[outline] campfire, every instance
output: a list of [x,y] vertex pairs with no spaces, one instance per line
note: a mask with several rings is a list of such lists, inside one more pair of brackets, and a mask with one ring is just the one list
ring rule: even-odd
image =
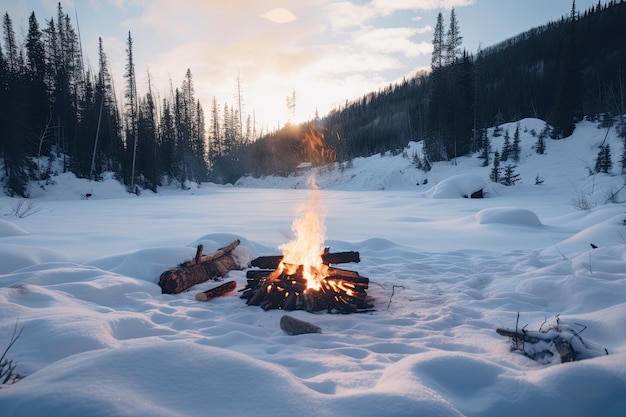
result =
[[312,175],[307,182],[310,192],[308,203],[298,209],[298,215],[292,224],[294,239],[278,247],[282,250],[283,256],[260,257],[252,261],[252,266],[260,268],[247,271],[247,285],[244,289],[241,297],[247,300],[247,305],[257,305],[266,310],[275,309],[296,310],[300,309],[312,312],[325,310],[331,312],[346,313],[367,311],[373,307],[366,293],[370,279],[361,276],[356,272],[333,267],[336,263],[360,262],[359,252],[348,252],[330,253],[328,248],[324,247],[325,231],[321,201],[321,193]]

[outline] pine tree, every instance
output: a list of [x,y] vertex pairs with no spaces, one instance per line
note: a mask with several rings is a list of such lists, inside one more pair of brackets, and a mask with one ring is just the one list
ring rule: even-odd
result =
[[188,170],[189,167],[188,162],[189,155],[188,142],[188,128],[185,124],[185,110],[182,95],[179,89],[177,88],[174,93],[174,102],[173,106],[174,124],[176,136],[175,154],[174,161],[176,168],[172,173],[178,181],[182,189],[186,189],[186,183],[190,178]]
[[124,146],[122,138],[122,132],[119,111],[112,84],[111,77],[109,70],[107,57],[102,44],[102,39],[100,36],[98,46],[98,71],[96,80],[95,95],[95,101],[98,114],[99,126],[96,133],[93,162],[91,169],[90,178],[94,179],[99,177],[100,173],[106,170],[120,174],[122,157]]
[[571,135],[575,127],[574,120],[582,108],[581,97],[581,80],[580,59],[578,55],[579,46],[579,42],[577,34],[577,14],[575,0],[572,3],[572,7],[570,15],[566,28],[567,32],[563,38],[563,43],[562,52],[559,61],[559,70],[556,89],[556,95],[553,101],[553,107],[549,116],[549,121],[553,127],[552,138],[559,139]]
[[442,12],[438,12],[436,25],[434,30],[433,47],[433,51],[431,57],[431,69],[435,71],[442,68],[444,63],[445,44],[444,39],[444,24]]
[[126,87],[125,98],[126,110],[125,114],[126,120],[126,147],[132,146],[131,157],[131,168],[129,182],[129,192],[138,192],[135,188],[135,177],[136,159],[138,140],[138,103],[135,70],[132,47],[133,43],[130,30],[129,30],[126,46],[127,60],[125,69]]
[[516,125],[516,128],[514,132],[513,141],[511,147],[511,157],[514,162],[519,162],[520,158],[521,149],[520,146],[520,126],[519,121]]
[[39,139],[38,156],[43,155],[48,155],[50,150],[50,145],[47,139],[52,134],[51,129],[51,118],[49,112],[49,103],[46,84],[46,67],[45,50],[42,38],[43,36],[34,12],[29,16],[29,28],[26,43],[26,50],[27,92],[29,104],[29,118],[34,129],[39,131]]
[[605,173],[607,174],[611,172],[612,166],[612,161],[610,147],[607,143],[606,145],[601,145],[598,153],[596,159],[594,171],[596,173]]
[[485,167],[489,166],[490,160],[491,148],[491,144],[489,139],[486,134],[486,131],[484,131],[483,136],[481,147],[481,152],[478,159],[482,159],[482,166]]
[[534,146],[535,150],[537,154],[542,155],[545,153],[545,140],[547,136],[547,124],[538,135],[537,140]]
[[39,24],[33,11],[29,18],[29,28],[26,43],[27,57],[27,67],[30,78],[38,83],[41,83],[42,92],[45,93],[45,86],[43,85],[45,78],[46,65],[45,60],[45,51],[42,39],[43,35],[39,27]]
[[612,160],[610,147],[607,143],[605,146],[604,153],[604,163],[602,167],[602,171],[607,174],[611,172],[612,168]]
[[239,72],[236,81],[236,99],[239,117],[239,123],[241,128],[240,132],[240,136],[243,136],[243,98],[242,94],[243,92],[243,81]]
[[154,101],[152,90],[152,85],[149,71],[147,75],[148,83],[148,90],[146,95],[143,99],[139,100],[138,107],[138,123],[137,130],[138,146],[137,171],[142,181],[142,187],[156,192],[159,185],[161,185],[157,154],[159,151],[157,143],[157,124],[156,107]]
[[501,156],[501,161],[507,161],[510,156],[511,156],[512,150],[511,142],[509,133],[508,129],[506,129],[504,137],[504,141]]
[[222,154],[223,150],[223,142],[222,131],[220,121],[219,107],[215,97],[213,97],[211,108],[210,126],[209,133],[209,161],[213,161],[215,157]]
[[500,182],[500,155],[498,151],[496,150],[494,154],[493,165],[490,175],[490,179],[491,181],[496,183]]
[[515,165],[507,164],[505,167],[504,178],[501,179],[502,184],[506,186],[510,186],[515,184],[520,178],[519,174],[515,173],[515,169],[516,167]]
[[19,52],[12,21],[8,13],[6,11],[3,20],[3,29],[5,52],[4,60],[5,60],[7,69],[10,73],[17,74],[20,70],[22,65],[21,65]]
[[53,47],[54,73],[53,91],[54,109],[54,116],[56,120],[57,132],[57,147],[71,157],[73,152],[80,148],[84,148],[84,144],[78,142],[87,139],[82,135],[78,135],[81,110],[81,101],[85,104],[84,98],[86,77],[83,72],[81,54],[77,35],[72,26],[69,15],[64,13],[60,1],[57,7],[56,33],[54,39],[56,43]]
[[0,153],[4,158],[4,167],[6,180],[5,187],[10,196],[28,197],[28,185],[30,178],[29,171],[32,165],[27,157],[33,152],[33,143],[29,138],[33,137],[32,124],[29,118],[30,103],[28,101],[28,81],[22,72],[23,62],[19,57],[18,50],[12,23],[8,13],[5,13],[3,23],[5,47],[7,51],[2,60],[3,87],[0,91],[4,107],[0,111],[1,130],[0,135],[4,137],[0,141]]
[[163,173],[171,181],[177,177],[178,169],[175,158],[176,150],[176,135],[174,119],[172,112],[171,104],[167,99],[163,99],[162,109],[159,126],[159,132],[160,138],[159,142],[160,152],[160,157],[159,161],[160,167]]
[[450,65],[454,63],[461,55],[462,35],[461,37],[458,21],[456,17],[455,9],[452,7],[450,15],[448,29],[446,33],[445,52],[444,59],[445,65]]

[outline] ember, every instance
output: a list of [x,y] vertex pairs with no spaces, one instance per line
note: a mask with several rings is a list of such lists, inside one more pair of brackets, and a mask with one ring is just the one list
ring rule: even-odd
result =
[[251,265],[271,269],[251,270],[247,273],[248,282],[241,297],[248,300],[247,305],[258,305],[265,309],[279,309],[292,310],[301,309],[311,312],[325,310],[345,313],[370,310],[373,306],[369,301],[366,291],[369,285],[369,278],[361,277],[357,272],[334,268],[332,264],[344,262],[360,262],[359,254],[354,252],[330,253],[323,247],[325,229],[323,223],[320,193],[315,184],[314,177],[310,177],[307,183],[311,192],[308,204],[299,209],[299,215],[292,224],[292,230],[296,236],[293,240],[279,247],[283,252],[283,257],[269,257],[257,258]]

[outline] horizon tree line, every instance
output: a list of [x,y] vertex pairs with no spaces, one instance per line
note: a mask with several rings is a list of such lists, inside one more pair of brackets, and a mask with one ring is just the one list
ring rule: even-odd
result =
[[6,12],[3,17],[0,50],[0,160],[3,171],[0,180],[8,195],[28,197],[30,181],[54,181],[55,170],[52,161],[60,161],[62,172],[72,172],[78,177],[98,181],[104,172],[112,172],[132,193],[144,189],[156,190],[158,186],[174,183],[183,188],[188,181],[201,183],[219,177],[219,161],[225,153],[253,140],[256,133],[250,116],[244,121],[242,115],[242,80],[237,77],[237,107],[225,103],[221,108],[214,98],[211,108],[210,123],[206,123],[204,109],[195,94],[193,74],[187,70],[179,87],[173,88],[161,99],[156,95],[149,70],[146,94],[138,94],[133,38],[129,31],[126,43],[125,85],[122,100],[117,97],[102,39],[98,39],[98,63],[96,69],[84,68],[79,39],[70,19],[59,2],[56,16],[46,20],[42,29],[34,12],[29,15],[27,37],[20,43],[17,39],[11,18]]
[[[98,181],[105,172],[111,172],[133,193],[171,183],[184,188],[188,182],[235,182],[241,175],[289,175],[311,154],[325,155],[314,163],[344,162],[360,156],[401,152],[410,141],[424,140],[424,154],[417,157],[424,168],[437,161],[454,161],[460,156],[477,153],[487,167],[495,153],[486,137],[486,128],[526,117],[538,117],[547,121],[550,127],[538,137],[536,151],[542,154],[547,136],[557,139],[569,136],[576,120],[586,116],[607,121],[626,113],[626,49],[620,40],[625,36],[626,2],[613,0],[580,13],[573,2],[569,15],[472,54],[462,48],[462,34],[453,8],[446,23],[439,12],[433,35],[431,70],[380,88],[301,125],[288,125],[260,136],[251,117],[243,118],[243,90],[240,75],[236,77],[235,104],[211,102],[208,119],[195,93],[193,75],[188,69],[177,89],[172,84],[162,98],[154,87],[148,70],[146,94],[138,93],[131,32],[127,36],[124,92],[118,100],[103,44],[99,38],[97,69],[84,68],[77,34],[59,4],[57,14],[40,27],[34,13],[30,15],[27,36],[20,44],[8,13],[3,16],[3,37],[0,46],[0,157],[2,185],[10,195],[28,196],[32,180],[53,181],[59,161],[63,172],[72,172],[79,177]],[[296,96],[294,88],[286,101],[288,112],[294,113]],[[623,120],[617,120],[621,135],[626,136]],[[506,148],[497,157],[506,159]]]

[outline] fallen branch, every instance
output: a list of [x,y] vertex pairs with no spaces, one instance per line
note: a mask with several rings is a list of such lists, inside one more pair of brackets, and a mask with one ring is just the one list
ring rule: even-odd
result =
[[538,331],[532,331],[526,330],[526,326],[520,329],[518,326],[519,322],[519,312],[515,329],[497,328],[496,332],[500,335],[511,339],[511,351],[518,351],[530,358],[542,364],[573,362],[579,360],[593,357],[609,353],[606,349],[584,341],[579,335],[587,328],[583,324],[573,323],[580,328],[578,330],[566,324],[561,323],[559,315],[555,315],[555,325],[548,326],[544,329],[547,320],[541,325]]

